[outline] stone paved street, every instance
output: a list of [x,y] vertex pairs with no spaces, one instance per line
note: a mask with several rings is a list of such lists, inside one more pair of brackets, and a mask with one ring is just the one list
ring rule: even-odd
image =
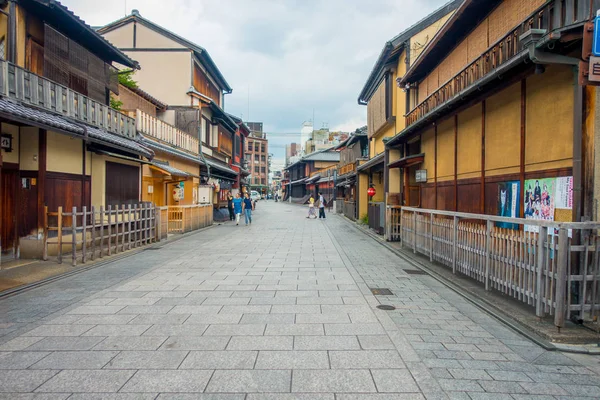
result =
[[[0,399],[212,399],[396,400],[400,399],[535,400],[600,398],[600,379],[596,360],[586,356],[577,357],[546,351],[499,323],[429,276],[409,274],[414,267],[373,241],[341,217],[329,215],[326,221],[305,219],[306,209],[291,205],[260,201],[251,227],[224,224],[168,244],[0,301]],[[394,295],[374,296],[368,288],[389,288]],[[394,312],[375,309],[380,303],[396,306]]]

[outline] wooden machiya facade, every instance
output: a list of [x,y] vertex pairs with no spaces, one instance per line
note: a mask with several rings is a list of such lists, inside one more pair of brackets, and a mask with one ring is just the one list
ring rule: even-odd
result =
[[59,206],[66,209],[117,204],[132,204],[140,201],[140,164],[153,157],[153,152],[139,142],[134,119],[108,107],[110,93],[119,93],[115,63],[131,68],[138,68],[138,64],[114,47],[60,3],[35,0],[21,0],[3,3],[0,19],[0,122],[3,148],[0,152],[0,247],[3,257],[41,257],[46,216],[45,207],[55,212]]
[[332,149],[318,151],[307,155],[296,162],[287,167],[284,171],[287,175],[284,181],[290,181],[287,184],[285,199],[287,200],[291,195],[291,201],[302,204],[306,203],[311,195],[316,196],[318,192],[322,192],[328,201],[335,198],[334,190],[335,186],[334,180],[336,167],[340,159],[340,153]]
[[[395,84],[419,58],[430,41],[451,17],[463,1],[455,0],[446,4],[398,35],[386,42],[358,98],[358,104],[367,106],[367,133],[369,144],[368,160],[357,167],[357,181],[361,189],[357,193],[357,216],[380,215],[387,202],[388,192],[393,200],[399,198],[401,190],[399,170],[386,170],[385,165],[391,161],[395,161],[394,155],[386,151],[386,142],[405,128],[404,116],[409,108],[404,90]],[[369,187],[375,188],[375,194],[372,198],[366,194]],[[380,232],[382,228],[378,226],[376,230]]]
[[589,65],[583,61],[591,50],[584,47],[587,25],[600,5],[593,1],[576,1],[512,0],[481,2],[466,0],[398,83],[405,90],[406,101],[410,106],[405,119],[405,128],[387,143],[388,160],[386,164],[388,177],[395,170],[402,195],[402,204],[430,209],[508,216],[573,221],[597,219],[594,207],[598,194],[594,193],[598,128],[597,88],[583,85],[582,77]]
[[342,213],[347,217],[353,220],[357,219],[357,206],[360,190],[367,190],[367,188],[360,188],[358,180],[358,167],[368,160],[369,151],[367,131],[367,126],[356,130],[349,138],[338,145],[336,149],[340,154],[340,160],[336,170],[335,188],[338,204],[338,208],[337,212]]
[[97,31],[121,49],[124,53],[134,57],[143,64],[144,68],[135,74],[135,78],[145,91],[167,103],[169,107],[157,116],[163,121],[186,133],[197,142],[198,149],[194,155],[199,166],[197,173],[198,181],[195,185],[204,189],[211,188],[210,201],[216,208],[226,205],[227,192],[238,189],[245,173],[239,161],[241,140],[238,123],[223,110],[224,96],[233,91],[210,56],[206,49],[164,28],[141,16],[137,10],[133,10],[131,14],[101,28]]

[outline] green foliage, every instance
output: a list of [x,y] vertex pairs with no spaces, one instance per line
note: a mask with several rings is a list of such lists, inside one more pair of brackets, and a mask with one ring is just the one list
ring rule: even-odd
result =
[[120,112],[123,105],[123,102],[117,99],[111,95],[110,100],[110,107]]
[[360,221],[361,224],[368,225],[369,222],[369,218],[367,213],[366,213],[361,216]]
[[135,75],[135,70],[130,70],[130,71],[119,73],[118,78],[120,84],[130,89],[134,89],[138,88],[138,83],[133,78],[134,73]]

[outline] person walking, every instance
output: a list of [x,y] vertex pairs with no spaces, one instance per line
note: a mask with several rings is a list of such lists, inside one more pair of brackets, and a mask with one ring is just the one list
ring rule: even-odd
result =
[[324,198],[321,192],[319,192],[319,219],[323,218],[324,219],[326,218],[325,213],[325,207],[326,203]]
[[310,218],[312,217],[316,218],[317,216],[315,210],[315,200],[313,196],[311,195],[309,199],[309,209],[308,214],[306,218]]
[[245,219],[245,224],[247,225],[252,223],[252,211],[254,208],[254,204],[250,197],[248,193],[247,192],[243,202],[243,207]]
[[240,218],[243,210],[243,200],[240,195],[240,193],[236,193],[236,198],[232,200],[232,202],[234,210],[235,215],[236,225],[239,225]]
[[227,196],[228,208],[229,215],[230,219],[230,221],[233,221],[235,218],[234,210],[233,206],[233,202],[234,198],[232,195],[231,191],[229,191]]

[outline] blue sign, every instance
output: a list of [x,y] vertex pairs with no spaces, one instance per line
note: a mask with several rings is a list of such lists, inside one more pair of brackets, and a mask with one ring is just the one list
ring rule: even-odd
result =
[[594,56],[600,56],[600,17],[596,17],[594,20],[594,32],[593,41],[592,52]]

